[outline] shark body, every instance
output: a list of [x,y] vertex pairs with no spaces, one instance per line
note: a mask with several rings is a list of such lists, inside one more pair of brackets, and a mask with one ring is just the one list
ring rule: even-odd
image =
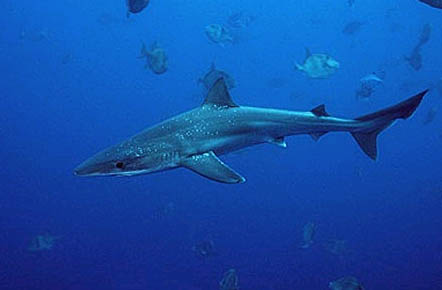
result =
[[262,143],[271,143],[283,147],[287,147],[283,137],[301,134],[309,134],[316,140],[327,132],[338,131],[350,132],[365,153],[372,159],[376,159],[377,154],[376,137],[384,129],[388,127],[397,119],[406,119],[415,111],[427,90],[396,105],[380,111],[354,119],[343,119],[330,116],[325,110],[324,105],[320,105],[309,112],[301,112],[264,108],[238,106],[233,102],[223,78],[219,78],[209,91],[204,103],[199,107],[171,118],[149,128],[121,143],[103,150],[85,161],[74,170],[75,175],[86,176],[129,176],[150,173],[180,167],[184,167],[212,180],[225,183],[241,183],[245,181],[243,177],[220,160],[218,156],[250,146]]

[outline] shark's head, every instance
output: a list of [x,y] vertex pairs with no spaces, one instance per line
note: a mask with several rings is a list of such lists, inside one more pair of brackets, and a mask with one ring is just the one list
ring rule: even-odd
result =
[[161,143],[150,146],[139,146],[137,142],[130,140],[108,148],[96,154],[82,163],[74,169],[74,174],[80,176],[130,176],[144,174],[162,170],[176,166],[175,155],[167,152],[167,146]]

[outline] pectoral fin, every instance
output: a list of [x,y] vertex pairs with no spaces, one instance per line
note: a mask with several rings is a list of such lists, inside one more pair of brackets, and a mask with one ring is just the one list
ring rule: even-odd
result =
[[181,165],[205,177],[218,182],[233,184],[236,183],[241,183],[245,182],[245,178],[240,175],[224,163],[211,151],[209,152],[192,156],[182,161]]
[[284,137],[279,137],[277,138],[276,138],[269,140],[269,143],[274,144],[280,147],[285,148],[287,147],[287,145],[284,139]]

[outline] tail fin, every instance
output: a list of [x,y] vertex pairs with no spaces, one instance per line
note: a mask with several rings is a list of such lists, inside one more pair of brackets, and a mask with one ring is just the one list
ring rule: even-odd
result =
[[143,40],[142,42],[142,46],[140,51],[140,55],[136,58],[145,58],[148,54],[148,52],[145,44]]
[[305,242],[304,244],[300,246],[300,248],[305,249],[310,248],[310,247],[313,243],[313,241],[308,241],[310,242]]
[[426,90],[400,103],[382,110],[357,118],[355,119],[363,122],[373,122],[373,125],[366,130],[351,133],[361,148],[371,159],[375,160],[377,156],[377,137],[379,133],[388,127],[397,119],[406,119],[412,115],[422,100],[424,96],[429,90]]

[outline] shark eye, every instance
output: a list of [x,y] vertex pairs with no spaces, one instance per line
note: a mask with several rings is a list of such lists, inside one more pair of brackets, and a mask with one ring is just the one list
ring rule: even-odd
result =
[[124,167],[124,163],[120,161],[116,162],[115,166],[120,169],[123,169]]

